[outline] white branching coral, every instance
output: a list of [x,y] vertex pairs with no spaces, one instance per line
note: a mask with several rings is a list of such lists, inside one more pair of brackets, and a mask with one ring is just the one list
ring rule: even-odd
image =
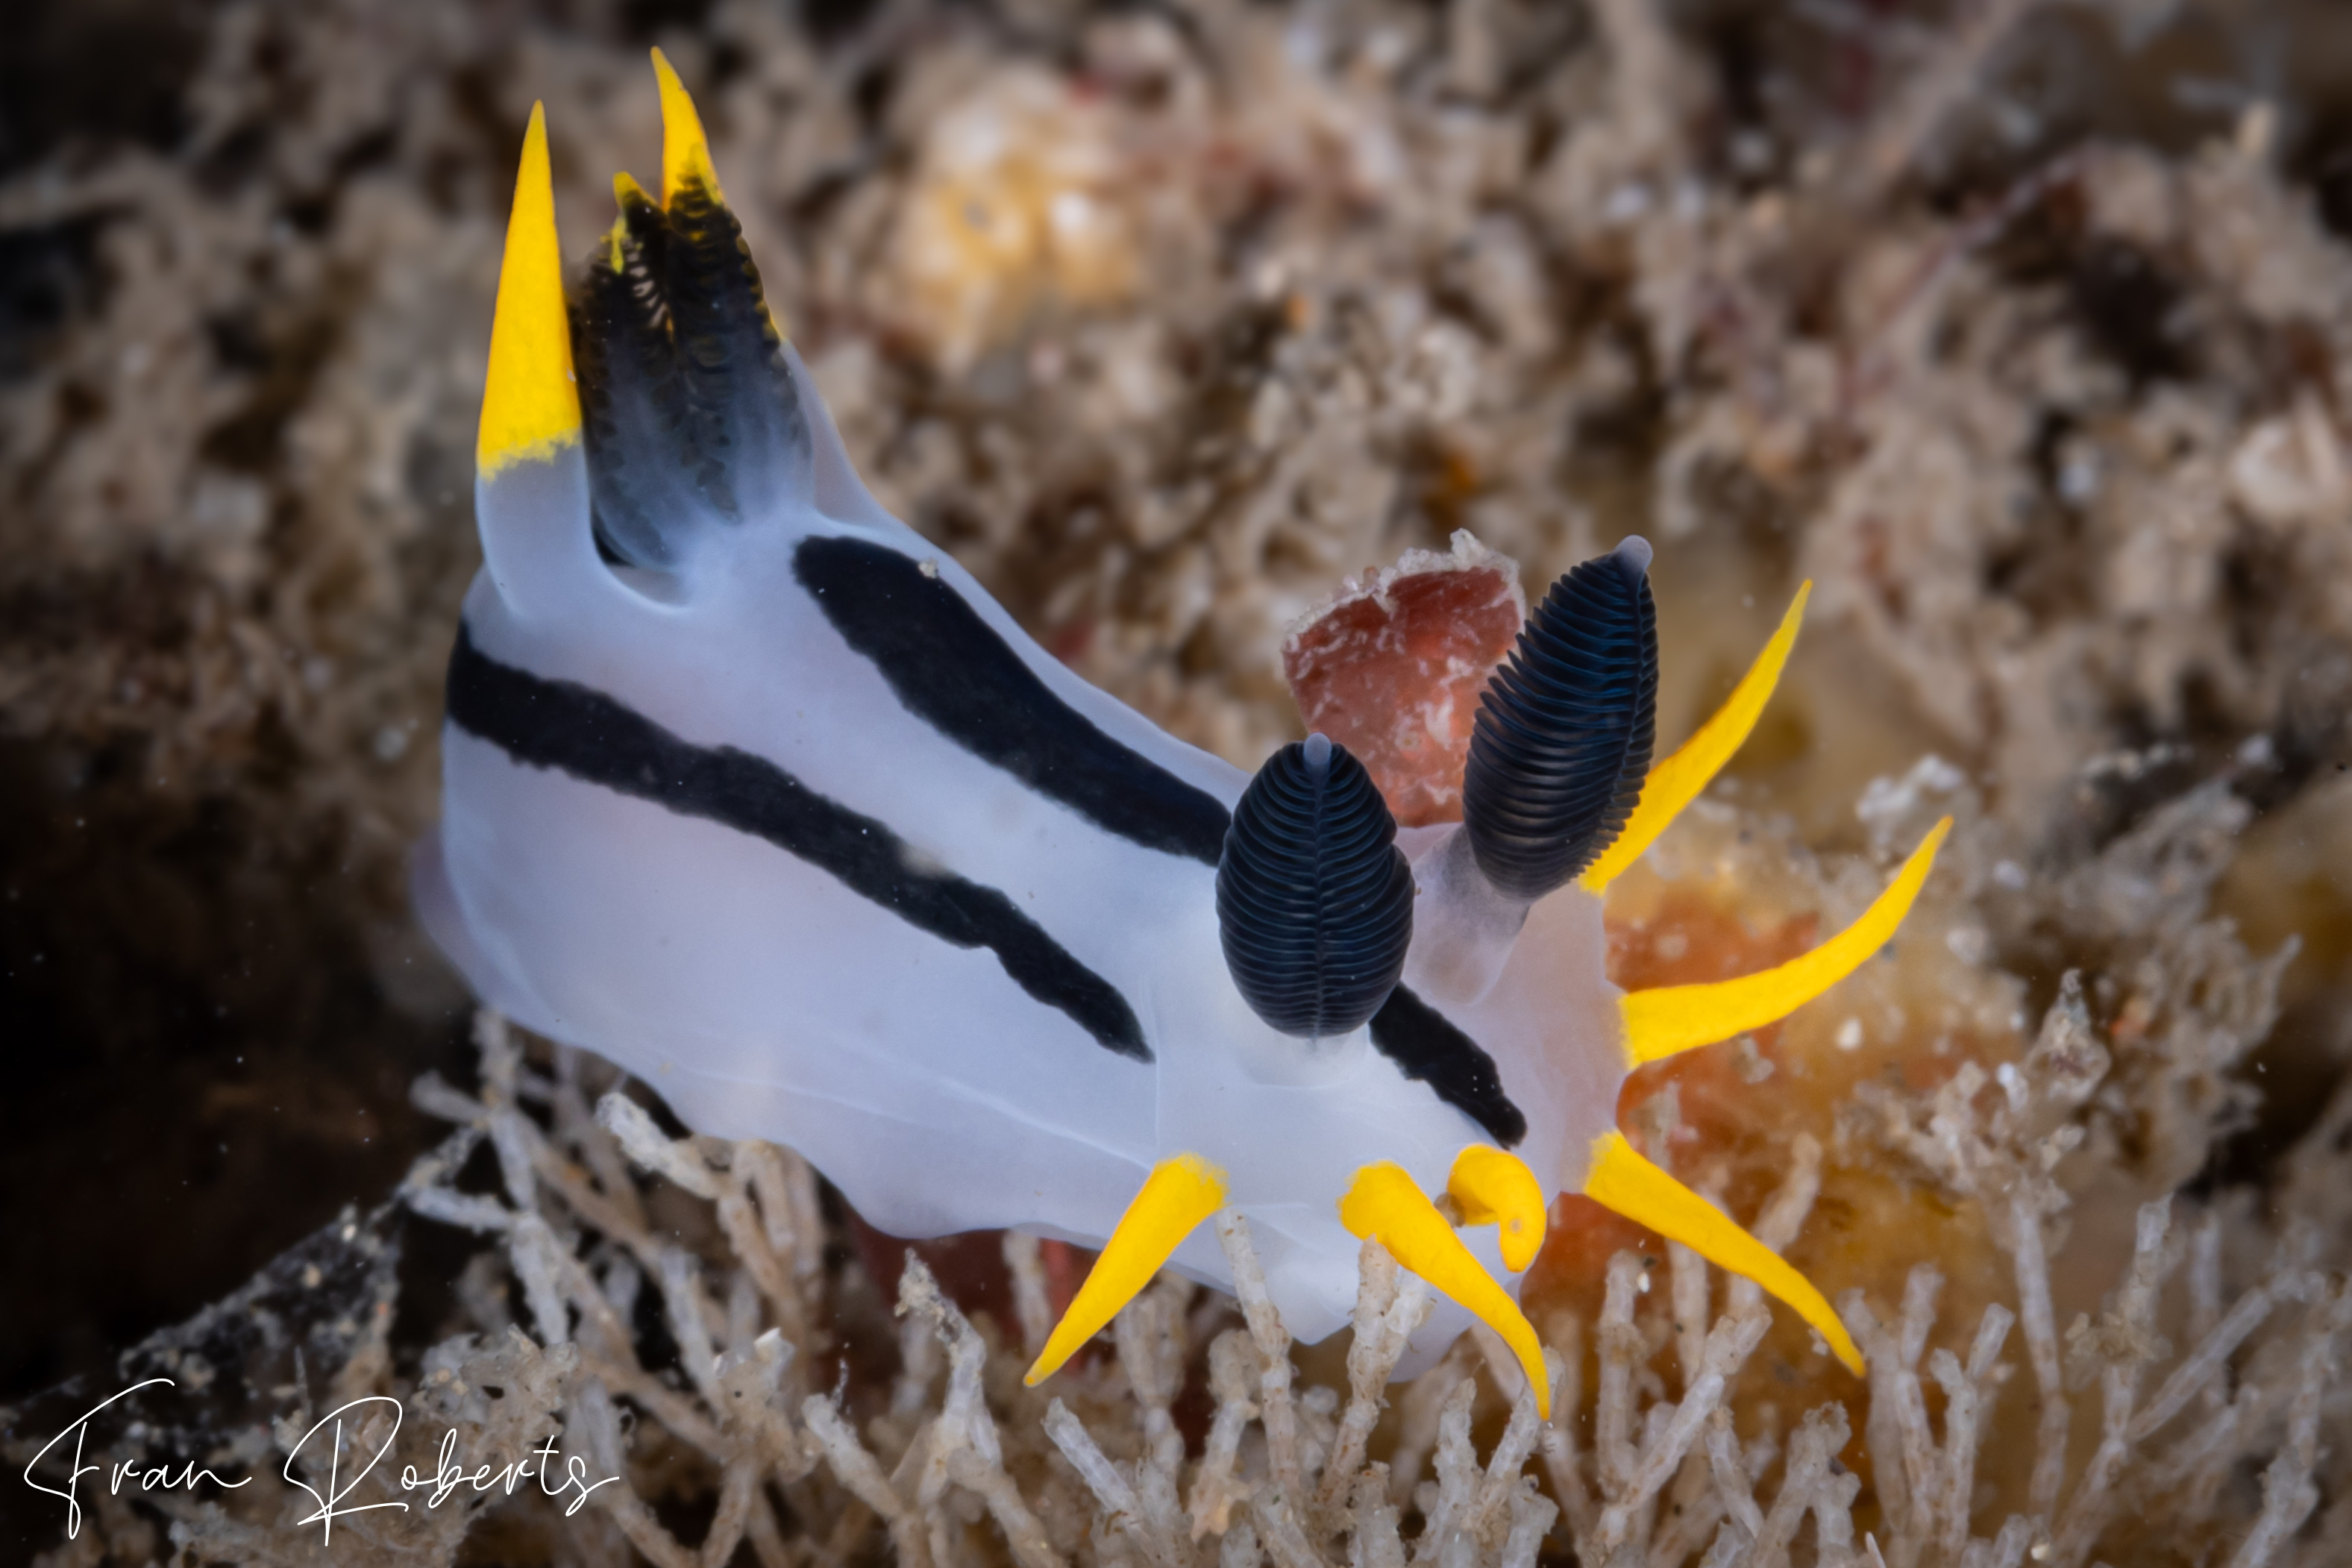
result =
[[[2009,1259],[2010,1289],[1947,1330],[1944,1272],[1922,1263],[1892,1303],[1848,1291],[1840,1309],[1871,1363],[1867,1384],[1783,1420],[1758,1362],[1769,1305],[1685,1249],[1611,1258],[1597,1315],[1543,1314],[1555,1418],[1543,1423],[1510,1355],[1473,1333],[1414,1383],[1390,1383],[1430,1293],[1369,1241],[1346,1363],[1301,1362],[1269,1300],[1244,1221],[1220,1220],[1237,1300],[1164,1278],[1115,1321],[1109,1350],[1031,1391],[1021,1373],[1049,1326],[1055,1286],[1034,1240],[1004,1238],[1004,1307],[968,1314],[919,1256],[906,1258],[889,1314],[874,1279],[841,1248],[813,1173],[780,1148],[672,1133],[600,1063],[480,1019],[478,1089],[421,1079],[416,1103],[457,1128],[402,1186],[400,1208],[490,1244],[457,1279],[452,1333],[404,1373],[385,1352],[394,1289],[382,1268],[369,1313],[322,1289],[318,1305],[373,1326],[326,1338],[303,1405],[386,1393],[411,1415],[392,1452],[422,1464],[437,1430],[521,1453],[543,1440],[601,1482],[572,1511],[530,1494],[453,1512],[360,1515],[337,1540],[350,1562],[449,1562],[478,1520],[590,1561],[714,1568],[746,1550],[765,1565],[880,1552],[912,1568],[1003,1563],[1024,1568],[1457,1568],[1572,1559],[1591,1568],[2042,1568],[2202,1557],[2238,1568],[2318,1568],[2352,1535],[2333,1459],[2348,1410],[2341,1374],[2352,1297],[2307,1225],[2265,1231],[2235,1198],[2159,1197],[2140,1205],[2106,1306],[2061,1324],[2054,1279],[2074,1244],[2062,1167],[2085,1142],[2085,1120],[2131,1103],[2070,974],[2019,1063],[1992,1073],[1969,1062],[1925,1094],[1866,1082],[1847,1105],[1837,1136],[1980,1216]],[[155,1503],[193,1560],[301,1562],[298,1492],[270,1484],[220,1500]],[[1802,1233],[1823,1189],[1825,1150],[1801,1135],[1749,1223],[1776,1247]],[[300,1442],[299,1421],[214,1436],[265,1479]],[[128,1364],[189,1363],[211,1317],[142,1349]],[[221,1386],[264,1378],[268,1342],[213,1355]],[[386,1254],[391,1212],[342,1225],[334,1247]],[[2294,1163],[2313,1183],[2349,1112],[2336,1110]],[[129,1543],[153,1526],[118,1509],[102,1528]],[[698,1529],[680,1532],[676,1500],[703,1499]]]
[[[2030,1040],[1990,1061],[1961,1054],[1922,1087],[1865,1075],[1823,1107],[1834,1126],[1774,1136],[1769,1188],[1745,1187],[1737,1216],[1776,1249],[1837,1229],[1858,1181],[1919,1193],[1927,1259],[1838,1303],[1870,1366],[1867,1383],[1820,1381],[1827,1356],[1774,1338],[1770,1304],[1679,1246],[1609,1258],[1589,1311],[1528,1296],[1546,1349],[1554,1418],[1542,1423],[1512,1354],[1475,1330],[1413,1382],[1391,1384],[1430,1290],[1369,1242],[1346,1355],[1298,1352],[1270,1302],[1244,1222],[1220,1220],[1235,1300],[1169,1277],[1138,1297],[1099,1348],[1033,1391],[1022,1374],[1072,1281],[1037,1240],[1003,1237],[994,1289],[851,1237],[807,1165],[773,1145],[677,1134],[650,1097],[594,1059],[478,1019],[476,1087],[420,1079],[415,1103],[454,1127],[378,1214],[340,1222],[227,1303],[125,1359],[203,1378],[214,1403],[173,1441],[244,1468],[255,1483],[219,1499],[164,1496],[96,1510],[89,1540],[131,1557],[170,1540],[192,1561],[306,1562],[303,1485],[321,1479],[302,1431],[349,1399],[375,1398],[351,1436],[378,1442],[405,1415],[386,1462],[430,1470],[445,1431],[467,1453],[550,1452],[603,1484],[579,1499],[523,1494],[339,1522],[338,1561],[452,1563],[478,1530],[592,1563],[851,1563],[881,1555],[916,1568],[1450,1568],[1572,1560],[1590,1568],[2058,1568],[2207,1562],[2236,1568],[2322,1568],[2352,1546],[2344,1364],[2352,1300],[2327,1238],[2343,1214],[2350,1090],[2279,1165],[2273,1218],[2242,1190],[2182,1187],[2232,1120],[2230,1072],[2268,1023],[2279,960],[2253,957],[2201,904],[2242,814],[2226,795],[2200,790],[2155,811],[2051,890],[2048,904],[2110,967],[2060,982]],[[1871,984],[1981,986],[1949,936],[1975,918],[1944,910]],[[1665,861],[1736,869],[1775,851],[1737,811],[1715,807]],[[401,1301],[400,1216],[462,1250],[445,1300]],[[1878,816],[1936,808],[1962,781],[1926,768],[1871,793]],[[1663,1089],[1629,1122],[1664,1153],[1682,1136],[1678,1093]],[[94,1432],[94,1453],[129,1455],[140,1427]],[[1824,900],[1841,885],[1827,867],[1786,863]],[[152,1436],[168,1424],[152,1402],[123,1407]],[[1960,879],[1996,886],[1964,841]],[[439,1317],[394,1335],[396,1309]],[[1693,1170],[1699,1191],[1732,1191],[1717,1171]]]

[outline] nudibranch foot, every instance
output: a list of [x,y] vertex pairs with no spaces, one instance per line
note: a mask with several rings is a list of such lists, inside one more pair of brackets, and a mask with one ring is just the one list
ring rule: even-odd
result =
[[1224,1173],[1189,1152],[1158,1163],[1118,1222],[1087,1278],[1024,1380],[1033,1387],[1057,1370],[1141,1291],[1189,1236],[1224,1204],[1227,1189]]
[[1355,1237],[1378,1239],[1397,1262],[1484,1321],[1507,1343],[1535,1391],[1539,1418],[1549,1420],[1549,1383],[1540,1342],[1515,1299],[1502,1289],[1471,1252],[1448,1220],[1403,1168],[1388,1161],[1362,1167],[1339,1206],[1341,1222]]
[[1727,981],[1643,990],[1625,994],[1621,1002],[1628,1058],[1636,1065],[1655,1061],[1779,1021],[1821,995],[1856,969],[1893,937],[1924,884],[1953,822],[1948,816],[1940,820],[1872,905],[1851,926],[1807,953],[1768,971]]
[[1710,1263],[1751,1281],[1800,1314],[1826,1342],[1841,1362],[1858,1377],[1866,1371],[1860,1351],[1822,1293],[1805,1277],[1709,1202],[1636,1152],[1621,1132],[1612,1131],[1593,1142],[1584,1193],[1600,1205],[1699,1254]]

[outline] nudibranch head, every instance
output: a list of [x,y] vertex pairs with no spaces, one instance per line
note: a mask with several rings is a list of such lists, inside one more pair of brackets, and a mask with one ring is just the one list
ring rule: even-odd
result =
[[1804,595],[1724,710],[1671,757],[1650,766],[1657,652],[1644,547],[1635,541],[1568,574],[1527,624],[1476,723],[1462,823],[1400,829],[1361,765],[1322,735],[1281,751],[1254,778],[1170,736],[1046,656],[966,572],[884,510],[858,480],[814,385],[768,308],[689,99],[656,53],[666,131],[661,200],[623,177],[617,221],[565,289],[541,113],[530,118],[499,287],[479,437],[477,510],[486,564],[467,597],[448,677],[443,818],[415,859],[420,910],[483,998],[543,1035],[598,1051],[638,1074],[698,1131],[795,1146],[877,1226],[907,1237],[1010,1226],[1102,1249],[1032,1377],[1046,1376],[1163,1266],[1231,1286],[1208,1216],[1245,1216],[1285,1326],[1312,1342],[1349,1321],[1361,1238],[1374,1237],[1445,1297],[1407,1365],[1442,1349],[1475,1314],[1512,1345],[1548,1408],[1541,1352],[1514,1298],[1558,1194],[1582,1192],[1753,1279],[1803,1314],[1851,1366],[1860,1359],[1816,1289],[1629,1145],[1613,1125],[1618,1092],[1633,1066],[1769,1022],[1828,988],[1889,937],[1927,874],[1940,827],[1862,921],[1808,956],[1747,980],[1623,994],[1606,977],[1600,896],[1746,738],[1788,657]]

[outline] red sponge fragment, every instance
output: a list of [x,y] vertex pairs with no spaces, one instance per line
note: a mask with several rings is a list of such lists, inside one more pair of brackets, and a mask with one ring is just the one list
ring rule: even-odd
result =
[[1515,563],[1459,531],[1448,553],[1409,550],[1396,565],[1348,581],[1334,598],[1297,623],[1284,640],[1284,670],[1304,723],[1345,746],[1370,772],[1401,826],[1417,826],[1460,820],[1465,763],[1480,697],[1490,672],[1508,654],[1527,612]]

